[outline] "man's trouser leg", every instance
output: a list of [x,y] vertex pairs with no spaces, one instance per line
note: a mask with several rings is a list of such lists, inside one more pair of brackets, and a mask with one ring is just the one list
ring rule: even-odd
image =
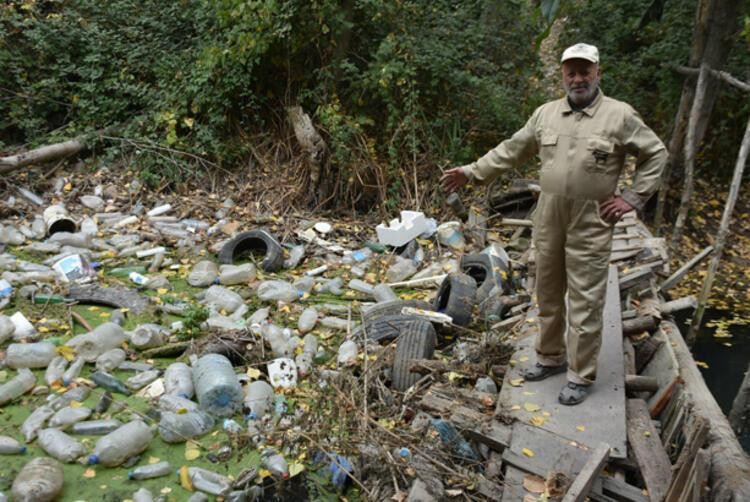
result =
[[558,366],[566,361],[566,351],[564,337],[566,322],[565,308],[566,272],[565,246],[568,209],[568,200],[561,196],[542,193],[539,198],[534,215],[533,237],[536,251],[536,292],[539,311],[540,332],[536,341],[537,362],[546,366]]
[[601,219],[597,201],[572,201],[570,219],[565,250],[565,257],[567,268],[567,284],[569,305],[568,320],[568,381],[580,384],[592,384],[596,377],[597,359],[601,343],[603,309],[605,300],[613,227]]

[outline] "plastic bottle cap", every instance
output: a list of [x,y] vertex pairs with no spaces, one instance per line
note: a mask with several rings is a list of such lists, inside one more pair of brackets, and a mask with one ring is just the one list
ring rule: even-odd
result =
[[134,473],[133,471],[129,471],[128,474],[128,479],[133,480],[134,478]]
[[220,406],[226,406],[230,404],[231,400],[230,396],[227,394],[223,393],[218,396],[217,397],[215,401]]
[[23,454],[25,454],[27,452],[27,448],[26,446],[22,446],[20,449],[20,453]]
[[93,454],[89,456],[88,461],[89,464],[98,464],[100,460],[98,455],[94,454]]

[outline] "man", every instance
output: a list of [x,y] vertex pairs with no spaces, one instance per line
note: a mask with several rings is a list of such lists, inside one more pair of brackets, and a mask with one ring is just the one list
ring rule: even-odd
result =
[[[544,104],[535,111],[524,127],[474,163],[446,171],[441,180],[446,191],[451,192],[472,180],[481,184],[488,183],[504,171],[517,166],[537,154],[541,160],[540,180],[541,192],[533,218],[533,239],[537,255],[536,294],[539,308],[540,334],[536,341],[537,363],[523,374],[527,380],[536,381],[567,370],[567,382],[559,396],[561,404],[576,405],[585,399],[595,379],[602,328],[602,317],[614,223],[625,213],[634,209],[640,210],[657,187],[668,154],[662,142],[629,105],[605,96],[599,87],[601,75],[598,48],[580,43],[565,49],[561,58],[563,86],[567,97]],[[616,194],[616,187],[627,153],[636,156],[636,171],[633,184],[620,195]],[[567,316],[565,301],[566,291],[568,295]],[[564,337],[567,328],[567,355]]]

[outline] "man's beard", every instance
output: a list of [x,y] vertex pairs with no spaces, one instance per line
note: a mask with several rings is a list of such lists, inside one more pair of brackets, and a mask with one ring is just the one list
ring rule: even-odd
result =
[[[591,83],[579,85],[574,88],[569,87],[568,85],[563,84],[565,90],[568,98],[572,103],[578,106],[584,106],[589,104],[593,99],[596,94],[598,87],[598,83],[593,82]],[[573,92],[573,89],[579,89],[582,88],[587,91],[582,93]]]

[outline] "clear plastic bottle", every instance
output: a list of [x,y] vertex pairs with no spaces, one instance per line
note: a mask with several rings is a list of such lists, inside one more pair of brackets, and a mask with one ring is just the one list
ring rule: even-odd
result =
[[216,285],[209,287],[204,296],[204,303],[215,306],[218,309],[223,309],[230,313],[231,313],[238,309],[244,302],[244,301],[240,295],[222,286]]
[[307,333],[312,330],[317,322],[318,318],[318,314],[317,310],[313,307],[309,307],[304,310],[300,316],[298,320],[298,329],[300,333]]
[[224,417],[233,415],[241,408],[243,397],[242,388],[238,380],[231,363],[225,356],[218,354],[206,354],[197,360],[193,367],[193,381],[197,399],[202,409],[215,416]]
[[262,333],[265,343],[270,346],[271,350],[276,357],[285,357],[290,355],[293,351],[288,338],[280,328],[271,322],[268,322],[262,326]]
[[352,279],[348,284],[349,288],[372,296],[373,290],[373,286],[359,279]]
[[149,283],[149,278],[139,273],[135,272],[128,273],[129,280],[138,286],[145,286]]
[[50,502],[57,499],[63,487],[64,477],[62,465],[54,459],[46,457],[39,457],[31,460],[24,466],[14,480],[12,485],[11,494],[14,502]]
[[36,343],[14,343],[9,345],[6,351],[5,363],[8,367],[15,368],[46,368],[49,364],[57,355],[56,349],[54,345],[48,342],[38,342]]
[[109,373],[119,367],[126,359],[126,352],[120,348],[114,348],[103,353],[96,358],[96,369],[105,373]]
[[16,376],[0,386],[0,406],[4,405],[9,402],[19,397],[34,388],[36,384],[36,377],[29,369],[21,368]]
[[263,380],[259,380],[249,383],[245,388],[244,401],[244,405],[249,411],[249,417],[256,419],[262,419],[272,408],[275,394],[272,386]]
[[48,405],[55,411],[70,405],[73,401],[82,402],[88,397],[90,390],[88,386],[77,386],[67,391],[61,395],[52,395],[48,396]]
[[70,427],[69,431],[71,434],[92,435],[105,435],[111,433],[123,425],[119,420],[113,419],[101,419],[99,420],[83,421],[75,423]]
[[373,289],[373,296],[377,302],[385,302],[389,301],[400,300],[397,294],[386,284],[377,284]]
[[297,367],[298,373],[300,377],[305,377],[309,375],[312,369],[313,359],[313,355],[304,351],[303,353],[295,355],[295,363]]
[[64,373],[62,379],[63,384],[66,386],[70,385],[79,375],[86,361],[82,358],[79,357],[74,359],[68,368]]
[[221,265],[219,268],[219,283],[226,286],[230,285],[247,284],[255,279],[257,275],[257,271],[255,267],[252,263],[248,263],[240,265]]
[[124,383],[112,375],[101,371],[98,371],[90,375],[90,379],[99,386],[111,391],[120,393],[126,395],[131,395],[132,393]]
[[257,290],[257,297],[263,301],[283,301],[288,303],[296,300],[303,295],[291,284],[285,281],[273,280],[261,282]]
[[36,438],[38,433],[44,426],[47,420],[54,415],[55,410],[46,405],[41,405],[34,410],[26,419],[21,426],[21,432],[24,438],[27,443],[32,441]]
[[287,269],[292,269],[297,267],[301,261],[304,256],[305,252],[305,245],[295,245],[290,248],[289,252],[289,256],[284,262],[283,266]]
[[89,362],[93,362],[103,353],[121,346],[128,339],[121,326],[112,322],[105,322],[86,334],[77,335],[64,345],[74,348],[78,356]]
[[347,254],[342,258],[342,263],[347,264],[358,263],[362,263],[369,259],[373,254],[372,248],[364,247],[360,249]]
[[173,394],[190,400],[194,394],[194,390],[192,374],[192,369],[184,363],[178,362],[169,365],[165,371],[164,376],[164,385],[166,394]]
[[122,464],[126,460],[131,457],[138,454],[147,449],[153,438],[153,431],[142,421],[138,420],[134,420],[122,426],[116,430],[108,434],[97,441],[94,452],[89,458],[89,464],[100,464],[110,467],[114,467]]
[[183,413],[191,411],[195,411],[200,409],[198,404],[191,400],[180,397],[180,396],[168,394],[164,394],[159,399],[158,406],[159,410],[177,413]]
[[162,412],[159,427],[159,435],[164,442],[171,443],[175,443],[184,442],[190,439],[204,435],[212,429],[215,424],[214,419],[207,413],[199,410],[189,412],[182,414],[167,412]]
[[133,494],[132,501],[135,502],[154,502],[153,494],[145,487],[141,487]]
[[202,260],[195,265],[189,274],[187,280],[188,284],[194,287],[207,287],[215,283],[219,275],[219,270],[214,262],[207,260]]
[[169,331],[165,328],[157,324],[149,323],[145,323],[136,327],[131,334],[130,339],[131,343],[136,349],[141,350],[162,346],[169,340]]
[[60,409],[49,419],[49,426],[57,428],[65,428],[73,424],[87,419],[92,414],[92,410],[90,408],[82,406],[76,407],[72,407],[68,406]]
[[313,334],[307,334],[303,339],[303,352],[313,355],[317,352],[319,343],[318,337]]
[[61,356],[57,356],[50,362],[45,371],[45,381],[48,386],[52,385],[55,383],[62,383],[64,374],[68,363],[67,359]]
[[14,438],[6,436],[0,436],[0,455],[9,455],[22,454],[26,452],[27,448]]
[[351,365],[355,363],[357,359],[358,349],[357,343],[351,340],[347,340],[342,343],[339,348],[337,360],[340,366],[346,366]]
[[188,467],[188,475],[193,486],[197,490],[217,496],[226,494],[231,488],[231,480],[227,477],[200,467]]
[[304,276],[294,281],[293,286],[296,290],[302,293],[310,293],[315,285],[315,279],[310,276]]
[[[0,345],[12,338],[15,331],[15,326],[10,317],[4,315],[0,315]],[[8,283],[5,281],[0,281],[1,282]]]
[[332,329],[343,330],[348,330],[350,327],[350,322],[345,319],[341,319],[336,317],[328,316],[319,320],[321,325]]
[[285,459],[275,449],[270,448],[265,450],[261,454],[261,464],[266,469],[275,477],[285,479],[289,478],[289,474],[288,465]]
[[88,452],[83,445],[65,433],[55,428],[49,428],[39,431],[38,436],[38,445],[49,455],[62,462],[70,463],[83,456]]
[[413,261],[410,259],[399,256],[395,256],[395,261],[388,269],[386,272],[386,278],[389,283],[402,281],[410,277],[416,273],[417,268]]
[[322,293],[329,293],[338,296],[344,293],[342,289],[343,283],[342,278],[338,277],[327,281],[321,285],[319,291]]
[[172,473],[173,469],[168,461],[164,461],[153,464],[151,464],[138,467],[128,472],[128,478],[131,480],[138,480],[151,479],[168,475]]
[[195,492],[195,493],[191,495],[187,502],[209,502],[209,500],[208,496],[201,492]]
[[437,229],[438,242],[443,245],[458,251],[462,251],[466,245],[465,240],[460,228],[461,226],[459,222],[455,221],[450,221],[440,225]]
[[158,378],[160,374],[160,370],[148,370],[146,371],[142,371],[134,376],[127,379],[125,383],[126,386],[135,391],[139,390],[147,385],[151,383]]

